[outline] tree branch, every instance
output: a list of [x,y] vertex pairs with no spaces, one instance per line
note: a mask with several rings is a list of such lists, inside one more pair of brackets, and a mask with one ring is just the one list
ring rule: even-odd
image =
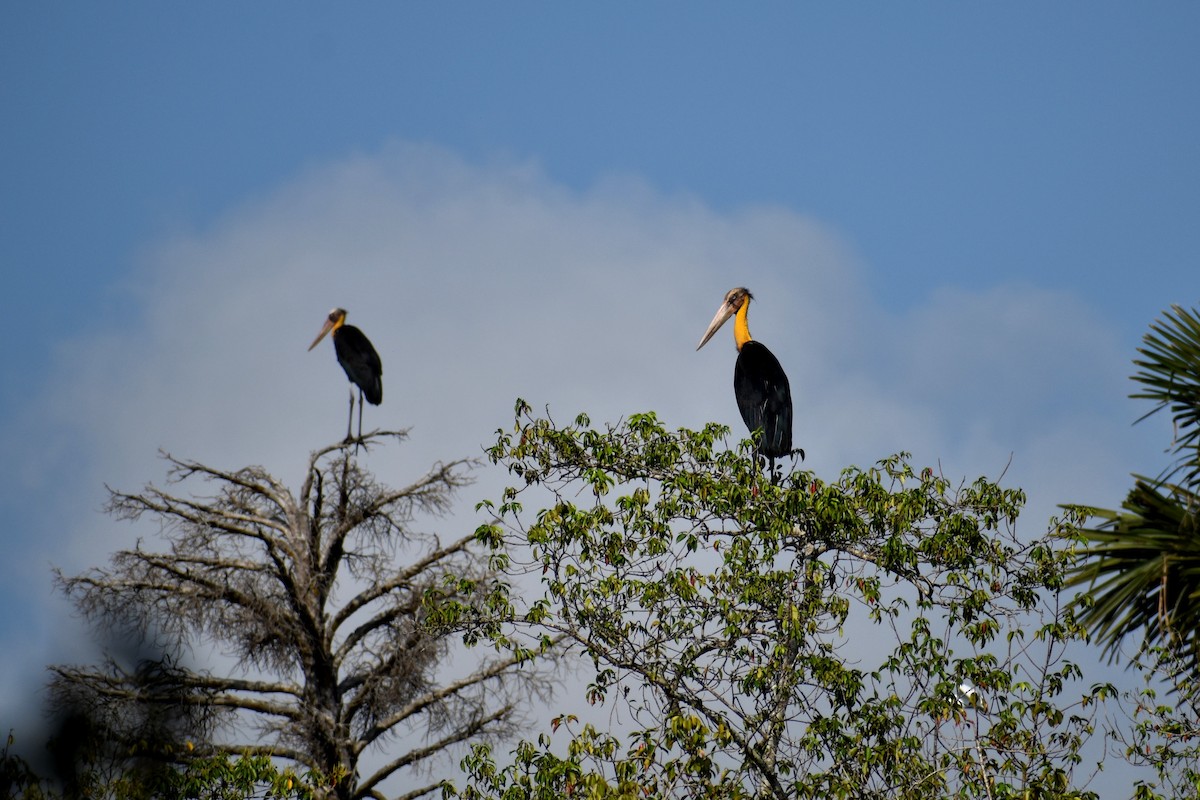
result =
[[430,553],[425,557],[395,573],[389,580],[373,584],[370,588],[350,599],[332,618],[332,626],[335,630],[340,628],[348,618],[368,604],[391,592],[408,584],[413,578],[439,562],[456,553],[466,550],[475,537],[471,534],[463,537],[451,544]]
[[409,751],[403,756],[387,763],[364,781],[360,781],[357,796],[364,796],[371,792],[375,786],[398,770],[429,757],[455,744],[463,741],[483,731],[488,726],[503,719],[513,711],[514,707],[511,703],[486,716],[468,723],[461,728],[425,747]]

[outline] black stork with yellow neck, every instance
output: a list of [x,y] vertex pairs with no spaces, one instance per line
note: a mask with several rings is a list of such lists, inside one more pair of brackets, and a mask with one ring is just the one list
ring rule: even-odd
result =
[[381,360],[372,344],[359,328],[344,323],[348,312],[341,308],[335,308],[329,314],[322,328],[307,350],[311,351],[331,331],[337,359],[352,384],[350,391],[350,404],[346,442],[354,441],[351,433],[354,405],[354,384],[359,388],[359,410],[358,439],[362,440],[362,408],[364,399],[374,405],[378,405],[382,402]]
[[747,314],[752,295],[746,288],[738,287],[728,292],[697,347],[701,348],[731,316],[735,315],[734,338],[739,353],[734,370],[734,390],[741,416],[751,433],[761,431],[757,447],[758,454],[768,460],[773,475],[775,459],[798,454],[803,460],[804,450],[792,450],[792,422],[793,410],[789,382],[779,362],[766,346],[752,339],[748,327]]

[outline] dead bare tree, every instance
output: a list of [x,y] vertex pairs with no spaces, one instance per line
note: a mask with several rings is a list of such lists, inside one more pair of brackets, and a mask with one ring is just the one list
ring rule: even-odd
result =
[[[487,562],[472,551],[473,533],[446,542],[413,528],[419,517],[446,513],[457,490],[469,482],[467,461],[439,464],[403,489],[384,486],[359,467],[350,444],[335,444],[312,453],[298,496],[259,466],[229,472],[164,453],[171,487],[206,483],[216,488],[203,495],[148,486],[136,494],[111,490],[108,511],[118,519],[156,518],[169,548],[163,553],[137,547],[114,554],[110,567],[71,577],[56,574],[60,586],[89,620],[155,637],[180,653],[207,642],[232,661],[232,667],[176,670],[171,702],[197,703],[220,713],[219,732],[205,747],[233,754],[270,754],[331,775],[343,775],[334,792],[341,798],[385,797],[383,786],[404,782],[403,798],[418,797],[436,789],[439,782],[416,768],[461,742],[506,734],[517,724],[520,702],[547,689],[546,675],[529,663],[531,650],[519,648],[448,666],[462,644],[425,624],[427,596],[456,599],[449,576],[478,580],[490,577]],[[85,690],[102,703],[154,703],[135,674],[112,662],[105,666],[54,667],[58,689]],[[404,431],[382,431],[363,437],[366,445],[405,438]]]

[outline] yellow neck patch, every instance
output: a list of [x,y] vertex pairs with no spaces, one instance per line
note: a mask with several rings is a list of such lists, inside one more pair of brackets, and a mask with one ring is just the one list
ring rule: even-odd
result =
[[734,330],[735,341],[738,351],[747,342],[752,340],[748,327],[748,322],[747,318],[750,301],[748,296],[743,302],[736,314]]

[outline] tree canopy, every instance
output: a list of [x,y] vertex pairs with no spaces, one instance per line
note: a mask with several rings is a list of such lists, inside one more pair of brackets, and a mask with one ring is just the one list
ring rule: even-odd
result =
[[438,620],[503,644],[513,623],[545,636],[564,636],[585,658],[586,699],[614,724],[598,725],[571,712],[556,717],[551,731],[521,742],[507,759],[481,744],[464,764],[470,774],[458,797],[654,797],[771,798],[1086,797],[1092,769],[1080,769],[1080,748],[1093,732],[1095,705],[1110,688],[1081,685],[1081,672],[1065,649],[1084,632],[1056,600],[1069,557],[1056,530],[1018,536],[1015,525],[1025,497],[986,479],[955,483],[899,454],[825,480],[810,471],[794,471],[777,485],[756,466],[752,442],[727,448],[728,429],[667,430],[652,413],[635,415],[598,431],[584,415],[564,426],[518,402],[515,426],[500,432],[488,455],[516,480],[496,501],[483,504],[497,515],[477,536],[499,553],[530,552],[525,581],[540,581],[541,593],[482,582],[462,598],[439,603]]

